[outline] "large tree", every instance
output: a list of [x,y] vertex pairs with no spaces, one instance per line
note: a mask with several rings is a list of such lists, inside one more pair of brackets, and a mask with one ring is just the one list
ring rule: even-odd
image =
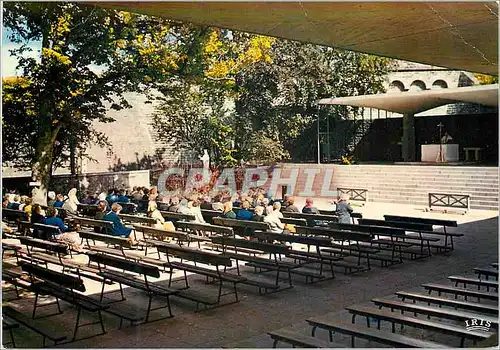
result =
[[[122,93],[129,91],[145,91],[149,83],[162,79],[181,58],[170,49],[168,32],[173,25],[169,21],[75,3],[59,2],[5,2],[4,7],[4,27],[8,29],[11,41],[19,44],[19,48],[11,51],[11,55],[18,57],[18,67],[22,72],[22,78],[8,81],[3,92],[3,119],[4,137],[3,148],[9,150],[3,160],[14,160],[19,164],[20,159],[31,168],[33,181],[39,182],[40,186],[32,191],[36,202],[44,203],[54,164],[58,157],[73,152],[77,146],[96,141],[105,143],[103,136],[92,129],[92,121],[109,122],[113,120],[106,116],[107,108],[120,109],[130,107]],[[40,46],[40,56],[38,60],[25,54],[33,48],[33,42]],[[16,157],[16,149],[22,150]],[[99,73],[95,72],[97,66]]]

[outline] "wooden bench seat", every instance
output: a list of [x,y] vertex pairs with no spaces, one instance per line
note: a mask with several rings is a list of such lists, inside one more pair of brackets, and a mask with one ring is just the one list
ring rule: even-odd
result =
[[357,337],[376,342],[388,345],[392,347],[405,348],[446,348],[449,346],[433,342],[409,337],[389,332],[379,330],[372,328],[363,327],[358,325],[347,323],[333,322],[324,320],[316,320],[313,318],[305,320],[313,327],[313,333],[317,327],[344,334],[351,336],[351,347],[355,348],[355,338]]
[[[146,292],[149,300],[145,318],[145,323],[149,322],[150,312],[159,309],[168,308],[168,316],[152,320],[156,321],[167,318],[174,317],[171,311],[170,296],[177,294],[177,290],[162,287],[147,279],[147,277],[160,278],[160,273],[157,266],[148,265],[138,262],[129,260],[116,256],[107,255],[100,253],[93,253],[89,252],[89,261],[97,264],[99,269],[99,275],[106,279],[119,284],[122,299],[118,301],[125,300],[123,293],[122,285],[126,285]],[[158,296],[166,298],[168,304],[153,308],[151,307],[152,299]],[[105,285],[103,282],[100,299],[101,301],[104,297]],[[110,267],[121,270],[122,272],[110,269]],[[142,280],[139,276],[143,276]]]
[[483,280],[477,278],[473,278],[460,276],[449,276],[448,279],[454,282],[455,282],[455,286],[458,286],[459,284],[463,284],[465,289],[467,286],[467,284],[473,285],[477,285],[479,290],[481,286],[486,287],[488,292],[490,287],[495,289],[498,290],[498,283],[497,281],[493,281]]
[[470,302],[462,301],[458,300],[439,297],[434,297],[427,294],[423,294],[411,292],[400,291],[395,293],[399,297],[404,301],[406,299],[424,302],[428,303],[449,306],[454,307],[460,309],[464,309],[478,312],[491,314],[498,315],[498,307],[495,305],[490,305],[482,303]]
[[312,337],[287,329],[282,329],[266,333],[274,340],[273,344],[273,348],[276,348],[278,342],[282,342],[290,344],[294,347],[305,348],[331,348],[334,344]]
[[2,306],[2,314],[24,326],[38,334],[43,337],[43,347],[47,346],[46,345],[46,339],[51,340],[55,344],[59,344],[66,340],[67,336],[62,334],[62,332],[54,330],[54,326],[53,328],[52,325],[46,323],[34,321],[31,317],[16,310],[9,306]]
[[356,316],[366,317],[367,325],[370,325],[370,317],[378,319],[377,329],[380,329],[380,321],[387,321],[392,323],[392,332],[395,333],[395,324],[398,324],[426,330],[434,331],[440,333],[460,337],[460,347],[464,346],[465,339],[470,339],[475,341],[487,339],[490,335],[489,333],[474,331],[468,331],[462,326],[457,326],[440,322],[434,322],[407,316],[399,313],[382,310],[376,308],[360,305],[353,305],[345,308],[352,314],[353,324]]
[[333,254],[337,254],[341,255],[346,256],[358,257],[359,259],[364,258],[366,259],[368,266],[368,270],[370,267],[370,260],[374,260],[381,261],[381,266],[387,266],[395,264],[401,263],[401,259],[394,259],[392,255],[384,254],[385,249],[380,249],[377,247],[372,248],[371,246],[360,246],[352,245],[353,247],[350,251],[349,246],[345,246],[336,248],[328,248],[322,249],[322,252]]
[[498,282],[498,269],[496,268],[483,268],[477,267],[473,269],[476,274],[478,274],[478,278],[482,278],[481,277],[483,274],[487,280],[489,276],[493,276]]
[[467,297],[474,297],[479,299],[498,300],[498,293],[486,292],[478,291],[467,289],[455,287],[447,285],[437,284],[432,283],[422,284],[422,285],[426,290],[433,291],[437,291],[439,296],[442,293],[455,294],[455,296],[459,295],[463,295],[467,301]]
[[380,298],[375,298],[370,300],[376,305],[380,307],[386,307],[399,310],[422,314],[431,317],[431,316],[459,321],[463,321],[475,318],[480,318],[490,322],[494,328],[498,329],[498,318],[484,315],[479,315],[474,313],[434,307],[425,306],[411,303],[407,303],[399,301]]

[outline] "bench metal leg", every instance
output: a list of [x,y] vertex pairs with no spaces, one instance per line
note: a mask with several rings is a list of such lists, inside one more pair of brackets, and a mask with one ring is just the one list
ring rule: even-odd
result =
[[273,344],[272,348],[276,348],[277,344],[279,340],[277,339],[275,339],[273,343]]
[[311,332],[311,336],[314,337],[315,337],[315,333],[317,326],[313,326]]

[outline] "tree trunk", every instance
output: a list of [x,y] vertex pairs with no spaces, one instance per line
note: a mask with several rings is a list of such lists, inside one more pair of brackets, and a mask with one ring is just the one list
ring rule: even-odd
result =
[[69,188],[77,188],[77,174],[76,153],[76,144],[75,137],[71,135],[70,146],[70,172],[71,170],[70,184]]
[[59,125],[54,131],[47,130],[43,136],[39,138],[36,151],[36,161],[32,167],[32,181],[41,183],[33,188],[32,193],[33,203],[43,205],[47,205],[47,195],[52,173],[52,168],[54,145],[55,140],[60,129]]

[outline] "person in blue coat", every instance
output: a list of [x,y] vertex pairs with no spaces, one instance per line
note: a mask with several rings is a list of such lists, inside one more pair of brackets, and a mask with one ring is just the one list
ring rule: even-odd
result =
[[129,203],[130,201],[130,199],[125,195],[126,193],[127,192],[123,189],[121,189],[117,198],[116,202],[123,203]]
[[241,220],[252,220],[253,214],[250,210],[249,212],[250,204],[248,201],[244,201],[242,204],[242,208],[236,213],[236,219]]
[[122,222],[118,215],[122,209],[120,205],[116,203],[112,203],[111,210],[104,216],[103,220],[113,222],[114,226],[112,231],[110,234],[115,236],[119,236],[128,238],[132,245],[136,244],[132,234],[132,228],[125,227]]
[[56,226],[61,230],[59,231],[64,232],[68,231],[69,227],[68,226],[64,224],[63,220],[61,218],[57,217],[58,211],[53,207],[48,207],[46,211],[46,217],[44,218],[42,223],[46,225]]

